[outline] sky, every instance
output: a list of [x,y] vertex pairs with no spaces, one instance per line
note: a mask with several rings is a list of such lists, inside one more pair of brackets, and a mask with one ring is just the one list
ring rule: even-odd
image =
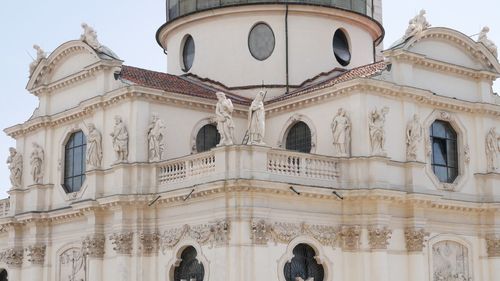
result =
[[[0,43],[0,94],[2,98],[0,105],[0,128],[3,129],[26,121],[38,104],[37,98],[25,90],[28,79],[28,67],[36,53],[32,48],[33,43],[41,46],[46,52],[50,52],[66,41],[78,39],[82,32],[81,23],[85,22],[94,27],[98,34],[99,41],[110,48],[129,65],[160,71],[166,71],[166,57],[156,42],[155,37],[156,30],[165,20],[165,0],[159,0],[91,0],[81,1],[59,0],[17,0],[3,2],[0,11],[0,32],[2,39]],[[477,0],[473,2],[450,0],[383,0],[383,23],[386,33],[383,45],[387,47],[403,35],[408,25],[408,21],[422,9],[427,10],[427,18],[433,27],[447,27],[455,29],[470,36],[478,33],[483,26],[489,26],[491,30],[488,37],[500,46],[500,21],[499,16],[500,0]],[[8,148],[15,145],[15,141],[0,131],[0,199],[7,196],[6,192],[10,187],[9,172],[5,162],[8,156]],[[494,88],[495,92],[500,92],[500,82],[496,82]]]

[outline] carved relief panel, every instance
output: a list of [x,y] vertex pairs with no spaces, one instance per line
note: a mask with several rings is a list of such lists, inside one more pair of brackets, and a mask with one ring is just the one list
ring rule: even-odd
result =
[[432,263],[433,273],[432,281],[465,281],[472,280],[472,276],[470,268],[468,248],[458,242],[446,240],[434,244],[432,248]]
[[70,248],[61,254],[58,259],[59,266],[58,281],[86,281],[86,266],[85,257],[82,252],[81,248]]

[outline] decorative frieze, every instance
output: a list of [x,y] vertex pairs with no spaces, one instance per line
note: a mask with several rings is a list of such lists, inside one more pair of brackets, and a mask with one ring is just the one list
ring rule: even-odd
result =
[[129,255],[132,253],[133,243],[133,232],[126,232],[122,233],[113,233],[109,238],[114,246],[112,250],[115,250],[117,254],[124,255]]
[[26,253],[26,255],[28,258],[28,262],[30,262],[34,265],[43,265],[44,263],[45,256],[46,252],[46,245],[34,245],[30,246],[25,249]]
[[361,227],[359,226],[342,226],[339,234],[341,241],[341,245],[343,250],[352,251],[358,250],[360,247],[360,243]]
[[189,238],[193,239],[202,245],[208,244],[212,247],[225,245],[229,241],[230,227],[230,220],[221,220],[213,223],[194,226],[185,225],[181,227],[167,230],[161,236],[161,247],[164,252],[167,249],[175,247],[183,238]]
[[254,220],[251,222],[252,240],[255,244],[265,245],[270,239],[276,243],[282,243],[287,244],[294,239],[300,236],[309,236],[317,240],[322,244],[328,246],[335,246],[337,239],[337,229],[336,227],[320,225],[309,225],[305,223],[298,224],[277,222],[273,223],[266,222],[265,220]]
[[14,247],[16,248],[11,248],[3,250],[0,254],[0,262],[4,262],[6,264],[11,267],[20,267],[22,266],[23,258],[23,254],[24,252],[22,248]]
[[94,258],[102,258],[104,255],[105,251],[104,247],[105,243],[105,236],[102,234],[96,234],[88,236],[82,241],[82,250],[85,256],[88,256]]
[[160,236],[159,234],[155,232],[156,233],[141,233],[139,236],[139,241],[140,243],[139,248],[142,254],[147,255],[154,254],[158,252],[159,246]]
[[500,236],[494,235],[488,235],[486,238],[486,244],[488,257],[492,258],[495,257],[500,257]]
[[386,249],[389,244],[388,240],[390,239],[392,234],[392,230],[391,230],[386,227],[381,228],[375,227],[371,227],[369,228],[368,229],[368,237],[369,241],[370,249],[375,250],[381,250]]
[[426,239],[430,234],[423,229],[412,228],[409,228],[405,229],[405,236],[407,251],[410,252],[422,252],[425,245],[424,244]]

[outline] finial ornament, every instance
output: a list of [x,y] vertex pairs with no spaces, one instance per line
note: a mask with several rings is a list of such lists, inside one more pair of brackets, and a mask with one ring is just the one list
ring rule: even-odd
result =
[[98,50],[101,46],[97,38],[97,34],[96,32],[92,27],[85,23],[82,23],[81,26],[82,27],[84,31],[82,35],[81,36],[80,40],[86,43],[93,48],[93,49]]
[[427,20],[425,16],[427,12],[423,9],[422,9],[417,16],[416,16],[409,21],[409,25],[406,31],[404,38],[405,39],[412,37],[420,33],[431,26],[429,22]]
[[485,26],[486,27],[483,27],[479,34],[478,38],[478,42],[484,44],[487,49],[497,58],[498,58],[498,51],[497,47],[495,43],[489,39],[488,40],[487,34],[488,34],[490,30],[489,27]]
[[37,53],[37,55],[36,57],[30,65],[29,68],[29,72],[30,76],[31,76],[40,62],[44,59],[46,59],[46,54],[41,47],[35,44],[34,46],[33,44],[33,49],[35,49]]

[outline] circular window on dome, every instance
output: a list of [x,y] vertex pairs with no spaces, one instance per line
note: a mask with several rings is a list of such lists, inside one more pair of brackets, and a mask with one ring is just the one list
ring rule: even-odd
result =
[[195,44],[193,39],[191,35],[186,35],[183,41],[182,54],[182,68],[184,72],[186,72],[190,70],[193,64],[195,55]]
[[264,23],[258,23],[254,25],[249,34],[248,43],[250,52],[254,58],[262,61],[270,57],[274,50],[275,44],[275,37],[273,32],[270,26]]
[[350,63],[351,59],[351,54],[348,40],[346,35],[343,30],[338,29],[335,33],[333,39],[333,51],[336,59],[339,63],[339,64],[343,66],[347,66]]

